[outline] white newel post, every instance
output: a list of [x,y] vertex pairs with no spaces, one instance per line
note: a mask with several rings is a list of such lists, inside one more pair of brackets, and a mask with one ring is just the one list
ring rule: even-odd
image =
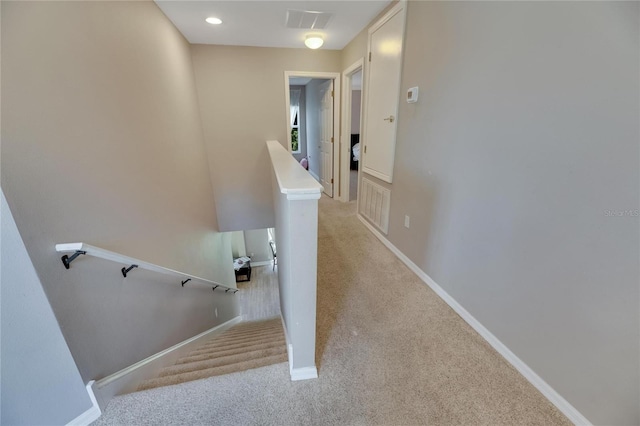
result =
[[272,164],[272,183],[276,225],[275,229],[277,250],[279,287],[281,308],[287,341],[290,371],[292,380],[300,380],[318,377],[315,362],[317,265],[317,247],[318,201],[322,192],[322,186],[312,178],[310,174],[300,166],[286,149],[277,141],[266,141]]

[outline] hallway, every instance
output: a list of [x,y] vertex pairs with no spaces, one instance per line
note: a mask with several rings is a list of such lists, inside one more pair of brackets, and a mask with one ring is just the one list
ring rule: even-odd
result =
[[360,223],[355,214],[355,203],[341,203],[323,196],[319,205],[317,351],[319,379],[299,382],[290,382],[287,363],[114,398],[96,425],[131,424],[323,424],[347,425],[352,424],[492,424],[570,424],[567,420],[528,382],[390,252]]

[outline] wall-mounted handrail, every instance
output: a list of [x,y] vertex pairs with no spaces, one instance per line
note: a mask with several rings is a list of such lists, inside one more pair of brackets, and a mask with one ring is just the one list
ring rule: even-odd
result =
[[93,246],[80,242],[75,243],[55,244],[56,251],[60,253],[74,253],[70,257],[66,254],[62,256],[62,261],[66,269],[70,268],[71,262],[81,255],[87,255],[96,257],[127,265],[127,267],[123,267],[121,271],[125,278],[132,269],[138,268],[173,276],[180,278],[182,287],[189,281],[197,281],[212,286],[214,291],[217,288],[225,289],[225,293],[230,291],[235,294],[238,290],[210,280],[170,269],[124,255]]

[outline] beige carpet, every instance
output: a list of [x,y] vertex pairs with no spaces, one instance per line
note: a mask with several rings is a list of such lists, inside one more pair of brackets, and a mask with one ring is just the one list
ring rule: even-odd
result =
[[372,235],[355,217],[355,203],[342,204],[324,197],[320,200],[317,337],[318,379],[299,382],[290,382],[287,363],[115,397],[96,425],[130,424],[303,425],[424,425],[563,425],[571,423]]
[[158,377],[143,382],[139,387],[139,391],[165,386],[173,385],[220,375],[233,373],[280,363],[287,361],[286,344],[281,319],[277,317],[269,320],[246,322],[235,326],[204,343],[185,356],[178,359],[173,366],[165,367],[159,372]]

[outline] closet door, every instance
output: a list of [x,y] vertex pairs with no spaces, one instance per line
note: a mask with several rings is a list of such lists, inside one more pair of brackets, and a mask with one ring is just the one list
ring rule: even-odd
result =
[[363,168],[364,172],[390,183],[392,182],[396,137],[397,115],[400,92],[400,79],[406,4],[400,3],[369,29],[369,59],[364,133]]

